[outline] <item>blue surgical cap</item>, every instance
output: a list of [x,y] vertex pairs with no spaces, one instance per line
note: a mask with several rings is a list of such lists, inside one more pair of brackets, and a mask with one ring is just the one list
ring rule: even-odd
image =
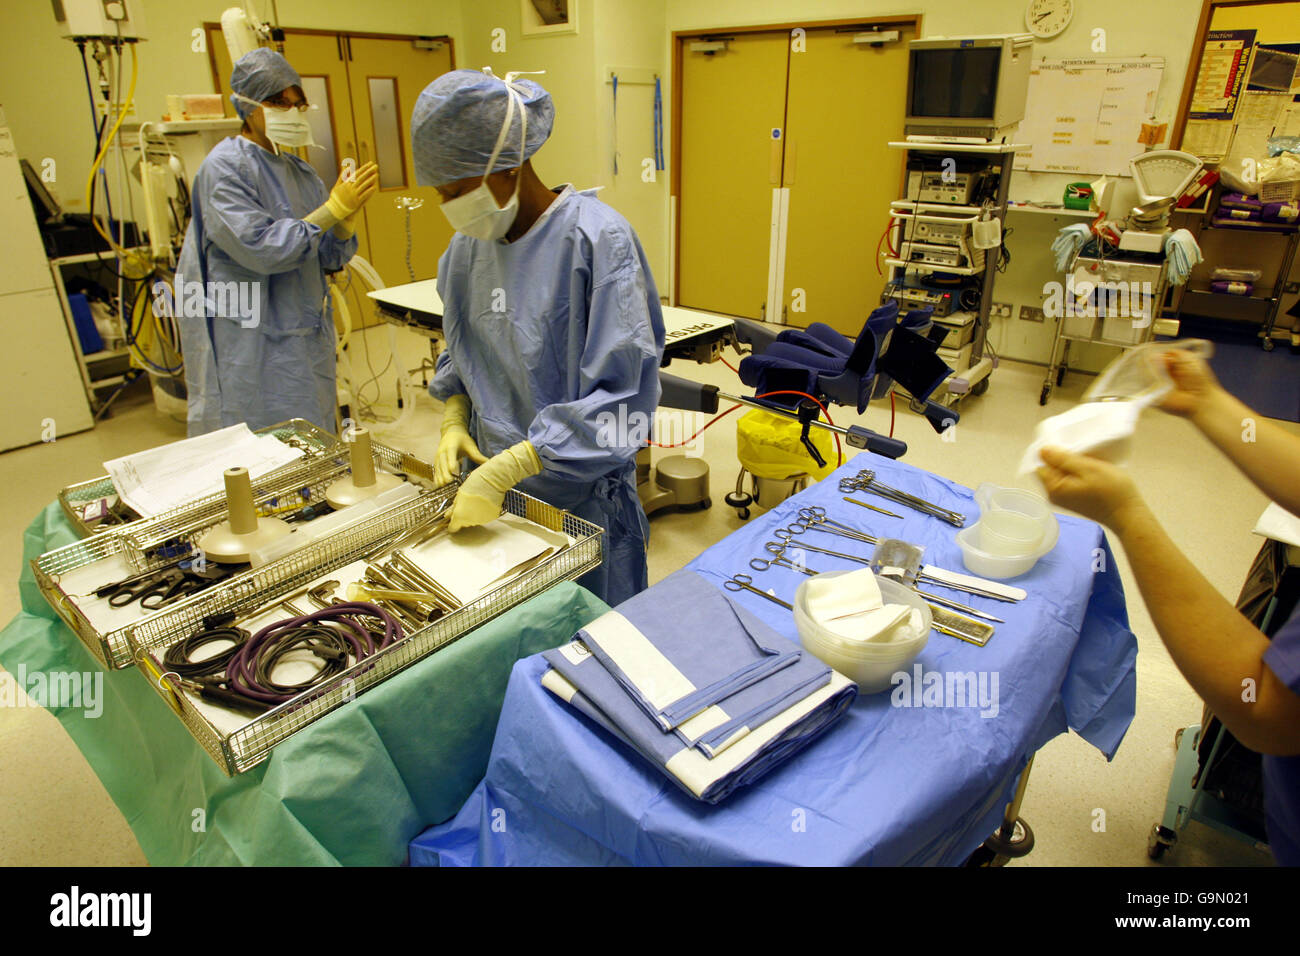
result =
[[[299,75],[282,55],[267,48],[258,48],[242,56],[234,65],[231,78],[231,88],[234,93],[260,103],[274,97],[288,88],[301,85],[301,79]],[[232,96],[231,100],[241,118],[246,117],[255,107]]]
[[[480,71],[458,70],[446,73],[427,86],[417,99],[411,119],[411,134],[417,185],[438,186],[465,178],[484,175],[505,119],[509,96],[504,80]],[[555,111],[549,92],[528,79],[516,79],[511,83],[527,113],[526,143],[520,155],[520,113],[516,103],[509,131],[492,171],[516,168],[534,154],[550,135]]]

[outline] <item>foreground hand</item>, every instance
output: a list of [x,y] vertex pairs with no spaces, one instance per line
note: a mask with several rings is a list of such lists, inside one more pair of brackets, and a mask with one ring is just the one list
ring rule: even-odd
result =
[[1157,406],[1164,411],[1182,417],[1192,417],[1205,405],[1216,391],[1221,387],[1205,359],[1180,349],[1172,349],[1164,352],[1153,360],[1163,362],[1175,386]]
[[534,447],[527,441],[522,441],[499,453],[477,468],[463,480],[451,513],[449,530],[453,533],[463,528],[484,524],[496,518],[501,512],[506,493],[521,481],[542,471],[541,462]]
[[505,491],[498,491],[490,485],[481,467],[471,472],[463,481],[457,493],[450,515],[449,531],[454,533],[465,528],[486,524],[500,515],[505,497]]
[[460,474],[460,460],[466,456],[479,465],[489,460],[481,451],[474,440],[465,429],[458,427],[449,427],[443,434],[438,447],[434,463],[435,483],[440,486],[450,483]]
[[1144,504],[1135,484],[1127,472],[1115,465],[1091,456],[1071,453],[1055,447],[1045,447],[1040,454],[1045,465],[1036,470],[1052,503],[1111,527],[1126,510]]

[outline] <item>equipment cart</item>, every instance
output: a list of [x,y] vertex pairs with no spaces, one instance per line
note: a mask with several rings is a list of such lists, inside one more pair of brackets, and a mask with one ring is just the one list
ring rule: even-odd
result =
[[1168,283],[1168,263],[1163,253],[1109,250],[1094,237],[1082,246],[1063,274],[1057,328],[1039,401],[1045,406],[1054,386],[1062,385],[1067,371],[1070,345],[1076,341],[1113,346],[1125,349],[1151,341],[1158,320]]

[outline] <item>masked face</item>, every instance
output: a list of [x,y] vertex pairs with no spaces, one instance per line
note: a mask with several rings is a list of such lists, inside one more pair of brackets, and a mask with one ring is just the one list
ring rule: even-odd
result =
[[487,183],[486,176],[481,184],[463,195],[443,202],[441,208],[448,221],[456,231],[477,239],[494,241],[505,236],[517,216],[518,204],[519,179],[516,177],[514,190],[504,206],[499,206]]
[[311,127],[305,114],[295,109],[284,110],[265,108],[264,113],[267,138],[281,147],[293,148],[317,144],[313,142]]
[[263,104],[235,93],[237,98],[248,105],[262,108],[266,136],[272,143],[285,148],[295,148],[305,146],[319,146],[313,139],[310,125],[305,112],[309,107],[304,103],[299,106],[282,107]]
[[504,123],[480,185],[461,196],[443,202],[440,207],[453,229],[470,237],[487,241],[495,241],[505,236],[517,216],[520,177],[516,175],[514,190],[504,206],[500,206],[488,185],[487,179],[500,153],[509,130],[513,111],[517,100],[521,117],[521,133],[520,156],[525,154],[527,116],[521,100],[507,81],[508,105]]

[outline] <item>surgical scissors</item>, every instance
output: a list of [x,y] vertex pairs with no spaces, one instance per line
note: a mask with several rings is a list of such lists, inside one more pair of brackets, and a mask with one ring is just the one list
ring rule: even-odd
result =
[[742,590],[747,590],[765,598],[793,612],[793,605],[757,588],[752,586],[752,578],[749,574],[737,573],[722,583],[724,587],[728,591],[738,592]]
[[876,494],[925,514],[931,515],[957,527],[965,527],[966,516],[901,490],[885,484],[877,479],[873,470],[861,470],[855,477],[840,479],[839,490],[843,493],[862,492]]

